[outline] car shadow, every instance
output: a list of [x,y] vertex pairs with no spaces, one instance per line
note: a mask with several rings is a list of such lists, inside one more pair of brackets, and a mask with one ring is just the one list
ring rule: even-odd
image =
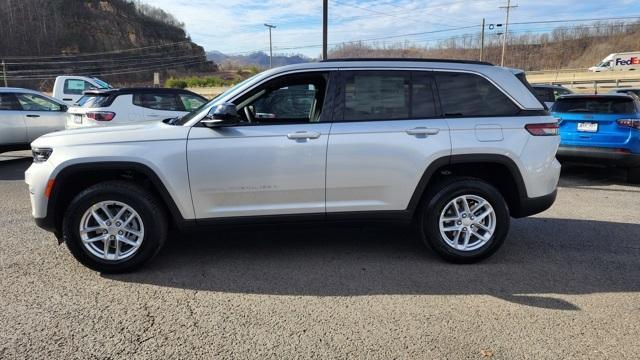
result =
[[24,180],[24,173],[29,166],[31,165],[32,161],[32,157],[14,156],[7,156],[0,154],[0,180],[6,180],[10,181],[15,180]]
[[460,265],[446,263],[418,242],[410,229],[399,227],[334,227],[217,231],[189,235],[175,235],[157,259],[138,272],[120,275],[102,275],[112,280],[202,291],[255,294],[303,296],[418,295],[488,295],[522,305],[561,310],[580,310],[577,306],[556,295],[640,291],[639,241],[640,225],[636,224],[545,218],[515,219],[505,245],[492,257],[478,264]]
[[[627,170],[623,168],[599,166],[600,165],[587,165],[563,162],[559,186],[563,187],[580,188],[586,188],[600,190],[597,186],[615,185],[619,185],[631,187],[640,190],[640,185],[636,184],[627,183]],[[633,191],[636,189],[624,189],[624,191]],[[621,191],[619,190],[607,188],[606,190]]]

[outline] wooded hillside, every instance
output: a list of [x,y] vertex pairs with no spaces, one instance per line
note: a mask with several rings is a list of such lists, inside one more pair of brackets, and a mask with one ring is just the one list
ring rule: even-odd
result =
[[160,9],[134,1],[118,0],[0,0],[0,22],[2,29],[0,40],[0,59],[4,59],[8,65],[7,73],[11,84],[18,86],[46,82],[60,74],[95,75],[102,76],[109,81],[127,83],[150,79],[154,71],[175,73],[187,69],[191,72],[215,71],[215,64],[206,60],[203,48],[192,42],[183,29],[183,24],[172,16]]
[[[509,35],[507,54],[504,65],[529,70],[541,70],[583,68],[595,65],[607,55],[616,52],[640,51],[640,22],[633,23],[598,23],[580,26],[560,26],[550,32],[540,33],[513,33]],[[405,57],[461,59],[478,60],[480,51],[480,34],[468,34],[440,41],[435,45],[427,47],[412,42],[388,44],[374,44],[356,43],[344,44],[335,48],[329,54],[331,58],[362,57]],[[501,39],[496,36],[487,36],[485,43],[484,60],[499,65],[501,54]]]

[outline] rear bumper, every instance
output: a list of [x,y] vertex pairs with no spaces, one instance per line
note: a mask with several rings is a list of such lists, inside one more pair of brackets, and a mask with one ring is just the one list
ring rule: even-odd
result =
[[553,192],[547,195],[542,196],[533,198],[521,198],[519,202],[519,207],[516,209],[511,209],[511,216],[515,218],[520,218],[529,216],[540,213],[546,210],[552,206],[557,196],[557,190],[554,190]]
[[560,146],[557,153],[557,157],[561,160],[585,163],[595,163],[599,164],[620,166],[627,167],[635,167],[640,166],[640,154],[636,154],[628,152],[624,152],[614,148],[592,147],[564,146]]

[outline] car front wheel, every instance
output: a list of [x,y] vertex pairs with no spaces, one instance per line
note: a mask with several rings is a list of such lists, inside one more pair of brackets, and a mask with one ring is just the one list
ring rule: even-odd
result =
[[493,254],[502,244],[508,232],[510,220],[508,207],[501,193],[492,185],[482,180],[467,178],[455,178],[435,188],[427,198],[421,218],[422,240],[445,259],[452,262],[463,263],[469,263],[481,260]]
[[145,189],[135,184],[122,181],[110,181],[95,185],[83,191],[75,197],[68,208],[63,221],[63,235],[68,248],[75,258],[86,266],[94,270],[106,273],[116,273],[134,270],[153,258],[160,250],[166,239],[167,227],[166,216],[161,205],[155,197]]

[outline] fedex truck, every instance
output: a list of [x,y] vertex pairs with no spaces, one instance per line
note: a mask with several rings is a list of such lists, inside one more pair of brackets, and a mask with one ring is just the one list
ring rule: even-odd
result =
[[588,70],[592,72],[613,71],[617,71],[640,70],[640,52],[628,52],[624,53],[613,53],[604,58],[601,63],[595,66],[589,68]]

